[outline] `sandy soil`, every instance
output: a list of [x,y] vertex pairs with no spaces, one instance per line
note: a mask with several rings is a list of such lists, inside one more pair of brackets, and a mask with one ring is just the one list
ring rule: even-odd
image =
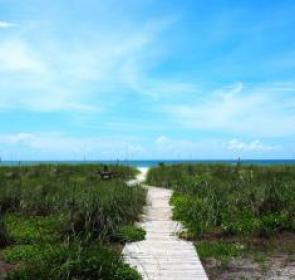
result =
[[265,262],[261,263],[256,263],[253,259],[246,257],[241,257],[235,258],[225,265],[223,265],[219,262],[214,259],[207,259],[204,263],[209,279],[217,280],[240,279],[265,279],[282,280],[295,279],[295,260],[289,257],[291,255],[283,254],[279,255],[274,255],[268,256]]
[[282,280],[295,279],[295,265],[294,234],[287,234],[279,237],[273,244],[274,248],[270,246],[263,249],[263,246],[252,248],[250,252],[242,256],[233,258],[228,262],[223,264],[213,258],[209,258],[202,262],[210,279],[216,280],[241,279],[261,279]]

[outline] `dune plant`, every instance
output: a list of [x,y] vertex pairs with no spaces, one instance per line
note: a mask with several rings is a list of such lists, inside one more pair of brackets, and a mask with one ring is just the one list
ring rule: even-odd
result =
[[34,166],[0,167],[0,207],[5,210],[5,223],[0,223],[0,229],[7,228],[7,232],[11,236],[13,243],[5,249],[4,255],[7,261],[14,263],[21,263],[18,270],[14,271],[9,275],[10,279],[131,279],[140,279],[139,275],[123,263],[116,245],[112,244],[114,236],[118,229],[130,226],[137,220],[145,201],[146,190],[138,186],[131,188],[126,185],[125,181],[135,175],[137,171],[130,167],[114,165],[107,167],[117,175],[107,181],[100,178],[98,172],[104,169],[103,165],[40,165]]
[[282,231],[295,231],[295,166],[260,166],[216,164],[188,164],[186,165],[169,165],[153,168],[149,171],[147,180],[148,184],[173,188],[175,192],[171,201],[174,206],[174,218],[182,221],[190,232],[197,236],[203,236],[218,232],[228,235],[251,236],[269,236]]
[[9,241],[7,232],[5,223],[4,222],[4,218],[2,214],[0,212],[0,248],[2,248],[8,245]]

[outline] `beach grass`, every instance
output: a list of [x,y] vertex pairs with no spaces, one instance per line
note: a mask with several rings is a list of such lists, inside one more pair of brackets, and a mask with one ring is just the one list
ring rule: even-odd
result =
[[100,165],[41,165],[37,166],[0,167],[0,191],[1,227],[0,234],[4,233],[7,241],[2,252],[6,261],[12,264],[16,264],[17,268],[9,273],[8,279],[140,279],[140,275],[124,263],[120,255],[122,246],[127,237],[116,242],[117,235],[125,228],[132,227],[137,220],[145,203],[146,192],[143,188],[136,186],[131,188],[126,185],[125,181],[134,177],[137,172],[136,169],[123,166],[108,166],[108,169],[116,174],[115,178],[104,180],[99,177],[98,172],[106,167]]
[[175,219],[181,220],[189,231],[197,237],[218,233],[226,235],[257,236],[269,236],[282,231],[295,231],[295,166],[255,166],[225,165],[221,164],[215,165],[179,165],[163,166],[151,169],[148,174],[148,184],[173,188],[175,191],[171,201],[174,206],[174,215]]
[[[267,166],[232,164],[177,164],[175,165],[163,165],[150,169],[147,178],[147,185],[164,187],[173,189],[174,193],[170,201],[173,207],[173,218],[182,222],[185,230],[179,233],[180,237],[194,241],[196,248],[209,276],[213,279],[220,279],[222,271],[228,273],[226,277],[239,277],[235,275],[231,276],[230,271],[241,271],[241,273],[249,273],[247,277],[261,277],[267,270],[259,271],[247,272],[247,266],[259,259],[259,267],[265,267],[266,263],[277,262],[276,255],[280,255],[287,260],[285,266],[295,255],[295,248],[291,245],[295,240],[295,166]],[[227,262],[235,259],[239,261],[233,261],[235,267],[227,268]],[[216,266],[212,265],[212,258]]]

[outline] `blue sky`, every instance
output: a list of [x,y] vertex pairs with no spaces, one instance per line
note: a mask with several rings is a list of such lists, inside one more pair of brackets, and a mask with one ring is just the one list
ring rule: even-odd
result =
[[295,1],[254,1],[220,0],[188,1],[120,0],[99,1],[91,0],[79,1],[43,0],[0,0],[0,156],[6,160],[33,159],[101,159],[150,159],[157,158],[178,159],[289,158],[293,159],[295,154]]

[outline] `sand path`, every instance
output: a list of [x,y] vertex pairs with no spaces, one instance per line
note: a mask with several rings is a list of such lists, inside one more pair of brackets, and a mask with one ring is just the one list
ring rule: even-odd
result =
[[[142,275],[144,280],[179,280],[208,279],[194,247],[192,243],[178,238],[176,234],[181,228],[181,225],[171,219],[172,211],[169,201],[173,191],[168,189],[148,186],[148,193],[147,197],[148,201],[142,221],[140,224],[146,231],[146,239],[142,241],[138,242],[129,243],[124,247],[123,254],[125,261],[138,270]],[[138,177],[138,181],[142,183],[147,173],[147,169],[141,169],[141,173]],[[133,185],[137,181],[132,181]]]

